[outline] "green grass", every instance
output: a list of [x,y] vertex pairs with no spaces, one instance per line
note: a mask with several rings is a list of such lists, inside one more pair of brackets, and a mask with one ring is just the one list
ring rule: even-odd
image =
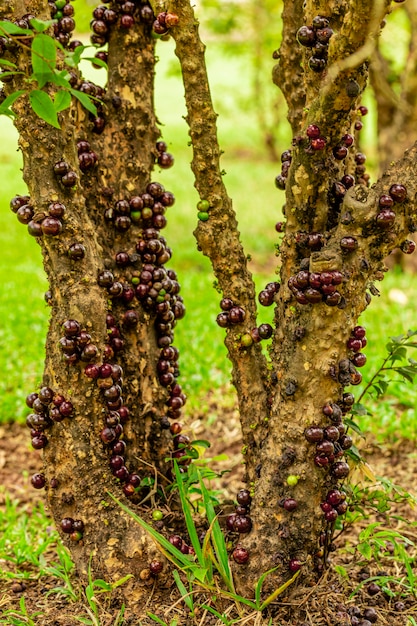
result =
[[59,538],[58,534],[46,513],[42,502],[34,507],[25,506],[17,500],[11,499],[6,495],[4,504],[0,510],[0,553],[3,565],[0,571],[0,578],[9,579],[20,578],[25,579],[38,576],[46,573],[46,566],[45,555],[54,549]]

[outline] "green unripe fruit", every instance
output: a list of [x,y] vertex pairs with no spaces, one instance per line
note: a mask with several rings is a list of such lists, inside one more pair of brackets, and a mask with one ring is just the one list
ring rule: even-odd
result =
[[135,223],[140,221],[142,217],[142,215],[140,211],[134,211],[130,213],[130,217],[133,222],[135,222]]
[[197,209],[200,211],[206,212],[210,207],[210,203],[207,200],[203,199],[204,200],[200,200],[197,204]]
[[154,521],[159,521],[163,519],[163,515],[162,511],[158,510],[154,510],[152,513],[152,517]]
[[297,485],[298,482],[300,477],[296,475],[289,475],[287,478],[287,483],[289,486],[293,486]]
[[248,333],[246,333],[242,335],[240,339],[240,342],[243,347],[249,347],[253,344],[253,340],[250,334]]
[[54,18],[55,19],[59,20],[60,19],[64,16],[63,15],[62,10],[61,12],[60,10],[55,13]]
[[55,5],[59,11],[60,10],[63,9],[66,4],[66,0],[56,0],[55,3]]
[[199,211],[198,214],[198,219],[202,221],[207,221],[209,218],[209,214],[207,212]]

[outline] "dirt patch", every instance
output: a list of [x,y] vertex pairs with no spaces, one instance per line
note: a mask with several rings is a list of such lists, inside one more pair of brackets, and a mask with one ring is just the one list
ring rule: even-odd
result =
[[[71,626],[80,623],[79,618],[98,626],[149,626],[156,623],[145,616],[148,610],[156,614],[169,625],[175,618],[178,626],[218,626],[234,619],[243,624],[282,626],[342,626],[361,625],[364,619],[369,618],[362,626],[369,626],[369,622],[390,626],[412,626],[411,615],[417,621],[417,600],[407,591],[412,573],[416,569],[415,548],[404,545],[409,565],[408,580],[405,566],[392,556],[392,545],[385,540],[385,549],[380,551],[378,561],[367,561],[357,550],[359,533],[373,523],[379,523],[379,527],[398,531],[411,542],[417,543],[417,512],[404,503],[392,503],[390,515],[369,511],[369,519],[358,522],[341,534],[336,543],[337,550],[331,553],[332,563],[316,586],[308,588],[303,587],[301,575],[298,585],[284,593],[278,602],[271,605],[264,615],[247,611],[240,614],[232,603],[225,601],[222,606],[217,599],[216,608],[221,608],[223,622],[201,608],[191,617],[174,587],[162,589],[155,583],[149,591],[149,606],[139,615],[127,608],[124,613],[121,599],[116,592],[97,597],[97,616],[93,612],[75,575],[70,578],[77,600],[49,591],[63,584],[61,580],[52,576],[38,576],[36,569],[25,565],[26,579],[13,577],[14,564],[2,562],[0,568],[3,572],[0,596],[0,624],[31,624],[42,626]],[[18,499],[21,507],[28,509],[43,496],[30,486],[30,476],[41,469],[41,453],[30,448],[28,432],[24,426],[12,424],[0,426],[0,508],[4,507],[6,498]],[[207,412],[204,416],[196,415],[189,427],[197,438],[206,438],[213,443],[207,456],[220,458],[216,463],[216,470],[232,469],[220,479],[219,488],[223,492],[224,500],[231,503],[237,490],[242,487],[243,468],[240,455],[241,445],[237,411],[232,407],[220,409],[228,414],[221,422],[212,421],[207,431]],[[375,475],[386,477],[404,489],[413,491],[417,472],[417,452],[411,442],[398,442],[388,447],[371,447],[368,451],[369,466]],[[378,589],[363,580],[377,576]],[[46,560],[53,560],[57,557],[52,550],[46,553]],[[5,611],[19,611],[19,622]],[[29,619],[22,617],[22,599]],[[216,413],[216,399],[212,398],[211,410]],[[361,585],[361,589],[352,597],[352,593]],[[206,602],[210,603],[210,596],[203,597]],[[227,459],[221,460],[221,455],[227,455]]]

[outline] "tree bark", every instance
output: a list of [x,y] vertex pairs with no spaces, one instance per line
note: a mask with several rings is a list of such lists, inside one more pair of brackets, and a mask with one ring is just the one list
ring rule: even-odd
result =
[[[51,307],[43,385],[73,405],[70,417],[51,417],[52,403],[42,409],[47,424],[35,433],[44,437],[44,469],[49,507],[65,542],[69,546],[80,575],[86,578],[89,565],[95,575],[113,581],[129,573],[134,576],[126,588],[126,594],[135,600],[147,594],[146,586],[151,583],[148,565],[157,552],[153,542],[109,497],[108,491],[123,499],[128,495],[132,504],[145,500],[150,490],[137,484],[145,477],[155,480],[154,487],[167,485],[165,458],[171,454],[168,416],[177,420],[181,410],[173,410],[169,401],[182,394],[176,381],[177,355],[165,360],[173,377],[169,384],[161,384],[160,364],[166,340],[161,343],[161,331],[155,326],[163,321],[154,304],[133,297],[147,259],[137,250],[144,238],[160,241],[159,250],[148,262],[166,278],[165,264],[170,258],[170,251],[160,234],[162,221],[157,229],[152,218],[135,217],[128,230],[117,227],[117,203],[145,194],[158,153],[154,144],[160,133],[157,129],[153,102],[154,42],[150,26],[138,20],[130,30],[112,29],[109,39],[109,79],[105,90],[95,91],[102,100],[99,110],[101,120],[105,120],[104,130],[74,98],[70,109],[59,114],[60,130],[52,128],[34,114],[25,95],[15,104],[16,122],[24,163],[23,176],[28,186],[34,222],[42,224],[53,203],[64,203],[63,229],[59,236],[37,236],[49,282],[48,302]],[[96,354],[84,359],[80,347],[73,360],[61,352],[62,338],[71,339],[62,329],[68,320],[78,323],[77,342],[83,332],[89,333],[89,347],[96,346]],[[47,2],[29,1],[11,6],[9,15],[15,19],[29,13],[48,20]],[[89,142],[98,159],[98,165],[90,170],[80,169],[77,148],[80,141]],[[76,186],[66,188],[54,173],[54,165],[63,160],[77,176]],[[169,312],[179,307],[165,325],[170,327],[162,335],[169,336],[172,345],[174,321],[183,314],[180,298],[173,295],[161,300],[169,302]],[[112,444],[124,440],[127,449],[119,453],[125,473],[119,480],[108,463],[115,455]],[[62,531],[62,519],[82,521],[82,537]],[[12,58],[26,73],[30,67],[30,54],[18,48]],[[102,442],[109,417],[119,423],[119,433],[111,441]],[[112,272],[111,284],[122,284],[122,293],[99,285],[99,278],[103,271]],[[84,373],[91,366],[110,368],[106,375],[101,370],[98,379]],[[6,86],[9,93],[26,86],[18,77]],[[83,257],[75,259],[69,255],[70,246],[83,246]],[[75,87],[81,90],[88,83],[79,75]],[[117,263],[117,253],[127,253],[127,262]],[[126,311],[133,315],[134,323],[126,323]],[[115,397],[105,394],[110,386],[112,394],[117,386]]]

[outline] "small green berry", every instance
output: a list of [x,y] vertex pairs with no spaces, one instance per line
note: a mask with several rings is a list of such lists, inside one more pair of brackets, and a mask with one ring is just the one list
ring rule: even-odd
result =
[[289,486],[293,486],[297,485],[298,482],[300,477],[296,475],[289,475],[287,478],[287,483]]
[[63,9],[66,4],[66,0],[55,0],[55,4],[58,10],[59,10]]
[[197,203],[197,209],[204,212],[206,211],[210,208],[210,204],[207,200],[203,199]]
[[199,211],[197,217],[198,215],[198,219],[202,221],[207,221],[209,218],[209,214],[207,212]]
[[154,510],[152,513],[152,517],[154,521],[159,521],[163,519],[163,512],[159,510]]
[[130,213],[130,217],[132,221],[136,223],[140,221],[142,217],[142,213],[139,211],[133,211]]
[[60,19],[64,16],[63,15],[62,10],[61,12],[60,10],[55,13],[54,18],[55,19],[59,20]]
[[240,342],[243,347],[249,347],[253,344],[253,340],[250,334],[248,333],[246,333],[242,335],[240,339]]

